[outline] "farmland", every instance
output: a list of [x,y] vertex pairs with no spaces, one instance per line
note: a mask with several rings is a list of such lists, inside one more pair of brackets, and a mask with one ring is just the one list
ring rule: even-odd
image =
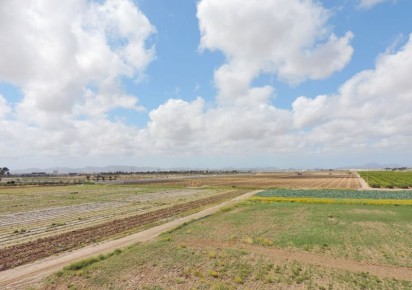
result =
[[125,218],[178,204],[212,196],[223,192],[226,189],[194,189],[174,187],[145,186],[111,185],[79,185],[77,186],[42,187],[23,187],[0,189],[0,197],[2,201],[0,208],[0,248],[69,231],[80,229],[111,221],[111,220]]
[[254,197],[254,199],[268,202],[273,201],[306,202],[304,203],[321,203],[328,204],[335,203],[358,204],[407,205],[412,205],[412,191],[383,191],[365,190],[361,191],[351,190],[294,190],[272,189],[261,192]]
[[375,188],[400,188],[405,189],[412,188],[412,171],[395,171],[397,172],[391,171],[360,171],[359,173],[362,178],[368,183],[370,187]]
[[[383,289],[409,287],[409,282],[402,281],[402,274],[392,276],[365,274],[369,266],[358,266],[357,262],[400,267],[400,272],[409,267],[410,255],[406,253],[409,246],[405,239],[411,240],[411,212],[412,196],[410,191],[359,191],[360,183],[356,173],[346,171],[326,172],[299,172],[174,175],[130,176],[102,182],[74,184],[59,186],[4,186],[0,188],[0,257],[2,271],[51,255],[78,248],[88,244],[124,236],[164,222],[259,188],[263,191],[242,204],[205,219],[184,226],[150,243],[138,245],[64,270],[48,279],[40,288],[63,289],[70,287],[82,289],[122,288],[155,289],[179,289],[183,288],[226,289],[218,287],[247,288],[257,285],[262,289],[272,288],[276,285],[285,288],[315,285],[326,288],[335,284],[343,288],[357,288],[357,279],[370,286],[380,283]],[[345,235],[352,237],[353,232],[368,231],[382,222],[385,226],[385,235],[393,235],[395,240],[385,241],[382,234],[366,240],[361,239],[353,243]],[[323,263],[329,258],[354,260],[356,272],[346,268],[344,273]],[[298,258],[305,253],[316,255],[317,265]],[[117,270],[111,267],[123,260],[128,261]],[[276,259],[291,254],[296,260]],[[367,243],[376,243],[376,249],[367,248]],[[136,271],[142,271],[144,277],[134,276]],[[329,234],[322,238],[329,222]],[[175,262],[172,271],[166,269]],[[357,220],[349,220],[355,213]],[[359,214],[371,211],[373,215]],[[394,276],[401,280],[391,280]]]
[[330,204],[308,204],[283,202],[269,203],[254,200],[250,200],[204,219],[184,225],[162,236],[153,242],[135,245],[106,259],[85,261],[81,264],[74,264],[48,278],[38,287],[48,289],[65,289],[69,287],[82,289],[251,289],[410,289],[412,285],[411,279],[412,213],[410,206],[389,206]]
[[[231,174],[219,175],[147,175],[129,176],[106,182],[64,185],[65,186],[6,186],[0,187],[0,197],[2,201],[0,205],[0,249],[6,247],[70,231],[77,230],[128,217],[149,212],[179,204],[213,196],[228,191],[235,191],[239,194],[248,190],[272,187],[285,188],[357,188],[358,182],[354,174],[345,172],[323,173],[292,173]],[[40,178],[40,182],[51,183],[46,179]],[[75,183],[80,182],[79,176],[75,178]],[[37,183],[31,178],[28,183]]]

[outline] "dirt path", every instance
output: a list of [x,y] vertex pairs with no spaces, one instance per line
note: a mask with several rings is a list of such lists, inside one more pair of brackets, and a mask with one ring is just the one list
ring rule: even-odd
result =
[[360,190],[371,190],[371,189],[367,183],[359,174],[359,173],[356,172],[357,178],[358,181],[360,186]]
[[20,266],[15,268],[0,272],[0,289],[20,289],[26,287],[58,270],[71,263],[98,255],[109,253],[119,248],[123,248],[138,242],[143,242],[148,241],[156,237],[162,233],[189,221],[199,219],[217,212],[224,207],[235,204],[250,197],[260,191],[254,191],[242,195],[233,199],[191,215],[177,219],[167,223],[115,240],[107,241],[92,245],[70,252],[47,258],[33,263]]
[[203,240],[201,241],[188,241],[185,243],[187,246],[226,249],[247,250],[255,254],[273,258],[278,261],[295,261],[303,263],[335,269],[344,270],[352,272],[367,272],[380,278],[393,278],[401,280],[412,281],[412,268],[373,264],[340,258],[336,258],[325,255],[314,253],[310,253],[302,251],[289,249],[267,248],[260,246],[244,244],[239,244],[223,243],[219,241],[207,240]]

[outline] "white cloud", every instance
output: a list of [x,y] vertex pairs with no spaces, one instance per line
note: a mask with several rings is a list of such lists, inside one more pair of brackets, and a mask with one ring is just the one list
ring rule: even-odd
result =
[[0,94],[0,118],[7,116],[5,115],[11,112],[11,109],[7,103],[6,99]]
[[[409,40],[399,51],[385,53],[378,57],[375,68],[360,72],[344,83],[335,95],[321,95],[313,99],[302,96],[297,98],[292,105],[292,110],[281,110],[268,103],[265,98],[253,97],[260,94],[252,91],[259,88],[243,87],[249,98],[255,101],[247,103],[236,102],[221,104],[216,107],[208,107],[202,99],[198,98],[192,102],[177,100],[171,100],[150,113],[149,132],[149,139],[157,150],[171,154],[178,152],[196,154],[225,154],[225,156],[255,153],[274,154],[285,154],[289,153],[302,154],[344,154],[356,152],[370,153],[375,152],[411,152],[412,125],[412,84],[409,80],[412,70],[412,34]],[[241,85],[248,81],[242,81],[242,73],[239,77],[233,74],[235,82]],[[267,96],[269,92],[262,92],[261,96]]]
[[[219,90],[219,102],[232,102],[236,99],[243,98],[250,99],[249,88],[251,81],[262,73],[276,73],[278,77],[291,83],[296,84],[308,79],[320,79],[328,77],[334,72],[341,70],[350,61],[353,50],[349,43],[352,37],[352,32],[347,32],[343,37],[339,38],[332,33],[326,23],[330,13],[315,1],[282,0],[243,1],[237,0],[222,1],[216,0],[203,0],[199,2],[197,15],[201,34],[200,49],[221,50],[226,56],[228,62],[215,72],[215,79],[216,85]],[[263,100],[269,97],[271,91],[267,90],[267,94],[258,96]]]
[[305,98],[298,98],[293,105],[295,116],[295,123],[300,127],[307,127],[312,128],[310,135],[311,142],[321,144],[325,148],[332,149],[336,147],[343,148],[365,147],[370,148],[389,148],[389,144],[395,150],[411,151],[408,143],[412,138],[412,117],[410,113],[412,109],[412,85],[409,77],[412,73],[412,35],[410,35],[409,40],[399,51],[392,53],[386,53],[378,57],[375,69],[363,71],[357,74],[341,86],[337,95],[333,96],[320,96],[312,100]]
[[85,0],[61,2],[51,1],[33,1],[25,5],[18,1],[3,1],[0,5],[0,34],[5,36],[0,39],[0,45],[5,48],[0,55],[0,80],[12,83],[22,89],[23,101],[10,105],[4,97],[0,96],[0,158],[28,158],[32,156],[65,156],[90,158],[128,156],[127,160],[138,156],[190,156],[223,157],[252,155],[269,156],[293,156],[363,152],[392,152],[411,153],[412,131],[412,81],[412,35],[402,48],[385,52],[377,58],[375,67],[358,73],[344,83],[334,95],[321,95],[313,99],[303,96],[296,98],[290,110],[276,108],[271,102],[271,97],[282,98],[271,85],[252,87],[252,81],[262,73],[271,73],[288,82],[296,83],[304,80],[324,78],[345,66],[351,57],[350,32],[341,37],[334,36],[327,24],[329,13],[315,1],[228,1],[206,0],[200,1],[198,15],[202,36],[200,48],[223,51],[227,61],[213,73],[218,93],[216,104],[199,97],[191,101],[171,99],[150,112],[147,127],[142,128],[108,120],[108,112],[115,107],[143,111],[136,97],[126,94],[121,88],[119,77],[137,78],[154,57],[154,47],[147,47],[147,39],[155,32],[149,21],[131,1],[90,2]]
[[359,2],[358,6],[363,9],[369,9],[373,7],[378,4],[385,2],[388,2],[388,0],[359,0]]
[[150,112],[150,118],[151,120],[148,125],[149,138],[154,142],[154,148],[159,149],[174,150],[178,151],[180,147],[186,148],[192,141],[202,140],[202,137],[207,136],[205,130],[204,101],[201,97],[189,103],[182,100],[172,99],[168,100],[165,104],[161,105],[156,109]]
[[[146,46],[146,41],[155,30],[148,20],[130,0],[110,0],[100,3],[83,0],[66,1],[62,3],[45,0],[38,0],[27,3],[23,1],[2,1],[0,5],[0,27],[2,54],[0,58],[0,80],[8,82],[20,87],[24,95],[23,101],[18,104],[17,111],[19,118],[46,128],[54,128],[68,125],[65,119],[76,118],[75,113],[81,111],[84,115],[89,111],[92,116],[98,113],[103,114],[115,107],[122,107],[139,110],[136,97],[124,95],[119,85],[119,77],[137,78],[154,56],[154,48]],[[78,108],[86,105],[89,110],[82,110]],[[89,86],[94,88],[92,95]]]

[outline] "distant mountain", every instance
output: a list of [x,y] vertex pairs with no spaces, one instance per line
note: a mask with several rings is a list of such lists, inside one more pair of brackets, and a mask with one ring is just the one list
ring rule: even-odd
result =
[[76,173],[88,173],[111,172],[140,172],[157,171],[161,169],[154,167],[147,167],[125,166],[112,166],[98,167],[94,167],[88,166],[90,167],[76,168],[61,167],[43,168],[44,169],[38,168],[30,168],[19,170],[11,170],[11,174],[22,174],[26,173],[39,172],[52,173],[56,170],[59,174]]
[[360,166],[348,166],[337,168],[338,169],[378,169],[391,168],[408,167],[408,166],[397,164],[380,164],[375,162],[371,162]]

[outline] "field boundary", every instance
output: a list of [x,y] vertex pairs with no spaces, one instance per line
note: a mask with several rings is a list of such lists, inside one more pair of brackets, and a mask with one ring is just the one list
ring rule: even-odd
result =
[[107,254],[118,248],[123,248],[139,242],[145,242],[153,239],[162,233],[171,230],[184,223],[199,219],[215,213],[225,207],[233,205],[252,196],[262,190],[256,190],[244,194],[237,197],[188,216],[182,217],[174,220],[128,236],[115,240],[111,240],[87,246],[83,248],[69,252],[62,253],[56,256],[51,256],[33,263],[20,266],[0,272],[0,289],[18,289],[30,285],[34,282],[38,281],[42,278],[64,267],[65,265],[102,254]]
[[356,172],[357,179],[359,183],[360,187],[359,190],[372,190],[372,189],[366,181],[362,178],[358,172]]

